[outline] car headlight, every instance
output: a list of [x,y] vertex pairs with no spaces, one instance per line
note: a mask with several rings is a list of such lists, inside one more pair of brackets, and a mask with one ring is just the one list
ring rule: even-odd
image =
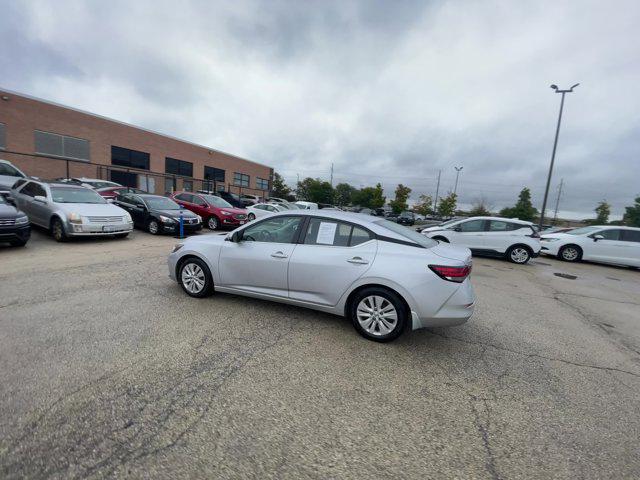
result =
[[175,221],[173,218],[162,215],[159,216],[161,222],[166,223],[174,223]]
[[200,215],[196,215],[198,223],[202,223],[202,217]]
[[130,223],[132,222],[132,218],[130,214],[127,212],[124,217],[125,222]]
[[82,223],[82,219],[81,215],[75,212],[73,212],[68,215],[68,219],[70,223],[75,223],[79,224]]
[[220,212],[224,215],[232,215],[232,213],[230,212],[224,211]]
[[15,220],[15,224],[17,225],[21,225],[29,223],[28,217],[25,215],[26,216],[17,217]]
[[541,238],[541,241],[546,242],[553,242],[558,241],[561,239],[557,238]]
[[172,252],[170,253],[174,253],[181,249],[184,245],[185,244],[176,244],[173,248]]

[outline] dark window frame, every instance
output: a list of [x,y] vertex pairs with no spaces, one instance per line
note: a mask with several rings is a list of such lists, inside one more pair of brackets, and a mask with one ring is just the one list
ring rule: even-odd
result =
[[[204,179],[207,181],[220,182],[224,183],[226,176],[226,170],[219,168],[211,166],[205,165],[203,172]],[[213,173],[213,179],[211,174]]]
[[[112,145],[111,148],[111,164],[117,166],[150,171],[150,153],[139,151],[120,146]],[[126,161],[118,159],[117,161],[114,161],[114,156],[127,157]],[[134,155],[141,158],[132,159]],[[146,165],[144,166],[136,166],[138,165]]]
[[[259,177],[256,177],[256,188],[262,190],[269,190],[269,181],[270,180]],[[266,186],[262,186],[260,185],[265,185],[266,183]]]
[[[234,183],[233,181],[234,186],[244,187],[249,188],[250,186],[250,175],[239,172],[234,172]],[[237,180],[238,175],[240,178],[240,183],[238,183],[238,178]],[[246,184],[245,186],[244,182],[246,176]]]
[[[171,157],[165,157],[165,173],[180,176],[193,178],[193,163],[183,160]],[[168,166],[171,164],[176,167],[175,169]]]

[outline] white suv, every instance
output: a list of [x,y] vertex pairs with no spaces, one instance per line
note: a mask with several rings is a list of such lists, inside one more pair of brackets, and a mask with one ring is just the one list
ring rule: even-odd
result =
[[531,258],[539,255],[541,248],[540,238],[532,223],[514,219],[495,217],[473,217],[462,219],[457,219],[435,226],[423,229],[421,233],[433,239],[440,241],[467,247],[475,254],[504,257],[513,263],[522,264],[527,263]]
[[565,233],[551,233],[542,236],[542,253],[556,256],[562,260],[573,262],[583,260],[636,267],[640,267],[640,228],[616,226],[589,226],[572,230]]

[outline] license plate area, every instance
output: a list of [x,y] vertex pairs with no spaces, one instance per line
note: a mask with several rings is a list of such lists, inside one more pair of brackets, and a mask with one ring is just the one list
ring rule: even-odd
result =
[[107,226],[103,226],[102,229],[103,232],[114,232],[118,230],[118,226],[108,225]]

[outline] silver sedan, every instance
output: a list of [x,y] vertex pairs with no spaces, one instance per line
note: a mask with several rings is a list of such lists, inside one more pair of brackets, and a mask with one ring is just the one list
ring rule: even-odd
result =
[[407,329],[460,325],[471,317],[474,307],[474,294],[469,278],[471,270],[471,252],[466,248],[441,244],[407,228],[377,217],[337,211],[307,210],[281,212],[261,220],[257,220],[228,234],[193,237],[176,245],[168,260],[169,276],[180,284],[187,294],[194,297],[206,297],[215,291],[231,293],[301,306],[347,317],[362,336],[375,341],[391,341]]

